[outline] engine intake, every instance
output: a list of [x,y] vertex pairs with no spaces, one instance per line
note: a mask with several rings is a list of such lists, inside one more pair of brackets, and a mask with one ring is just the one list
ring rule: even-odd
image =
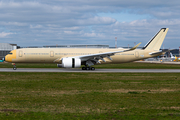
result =
[[57,64],[58,67],[70,68],[74,68],[81,67],[81,59],[75,58],[63,58],[62,60],[62,64]]

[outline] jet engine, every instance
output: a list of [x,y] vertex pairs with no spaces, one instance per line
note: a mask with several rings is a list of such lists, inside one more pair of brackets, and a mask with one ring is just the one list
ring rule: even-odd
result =
[[63,58],[62,60],[62,64],[57,64],[58,67],[70,68],[74,68],[81,67],[81,59],[75,58]]

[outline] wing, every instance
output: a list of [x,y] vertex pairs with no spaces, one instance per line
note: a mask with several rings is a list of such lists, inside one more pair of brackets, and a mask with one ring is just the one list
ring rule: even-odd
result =
[[102,53],[93,54],[80,56],[76,56],[75,58],[78,58],[82,60],[82,61],[86,61],[91,59],[91,60],[95,58],[96,58],[96,61],[98,58],[98,62],[100,60],[103,60],[105,63],[105,60],[103,58],[107,57],[108,58],[111,60],[113,59],[109,56],[112,56],[116,53],[120,53],[134,50],[142,43],[140,43],[138,44],[137,45],[130,49],[119,51],[106,52]]
[[[120,51],[105,52],[103,53],[92,54],[79,56],[69,57],[70,58],[76,58],[81,59],[81,62],[85,62],[87,63],[85,64],[90,66],[101,62],[98,60],[101,60],[105,62],[106,62],[103,58],[107,57],[107,58],[111,60],[113,59],[109,56],[112,56],[117,53],[120,53],[134,50],[142,43],[140,43],[135,46],[133,48]],[[62,57],[61,60],[63,59]]]

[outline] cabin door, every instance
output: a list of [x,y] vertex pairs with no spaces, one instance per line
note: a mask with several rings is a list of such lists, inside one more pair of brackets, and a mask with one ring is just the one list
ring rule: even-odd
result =
[[54,51],[50,51],[50,57],[54,57]]
[[138,58],[139,58],[139,52],[137,50],[135,53],[135,57]]
[[22,57],[23,56],[23,52],[21,51],[19,51],[19,57]]

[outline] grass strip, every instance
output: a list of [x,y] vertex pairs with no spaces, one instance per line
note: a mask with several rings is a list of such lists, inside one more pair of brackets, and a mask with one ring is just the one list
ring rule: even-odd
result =
[[3,119],[69,119],[149,119],[179,119],[180,117],[180,73],[166,73],[168,74],[160,73],[0,73],[0,118]]

